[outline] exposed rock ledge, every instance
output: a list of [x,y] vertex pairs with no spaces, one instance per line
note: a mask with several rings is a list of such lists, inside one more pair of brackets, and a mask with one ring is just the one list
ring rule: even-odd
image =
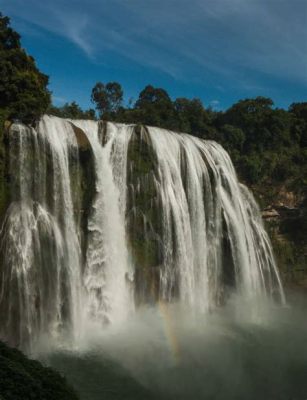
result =
[[296,207],[291,207],[284,205],[272,205],[262,210],[262,215],[263,219],[268,220],[280,219],[289,218],[296,218],[300,216],[301,212],[300,208]]

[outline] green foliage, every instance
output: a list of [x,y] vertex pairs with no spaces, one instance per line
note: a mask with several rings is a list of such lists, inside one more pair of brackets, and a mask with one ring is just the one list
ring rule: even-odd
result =
[[[297,117],[303,108],[304,103],[292,105],[289,112],[285,110],[273,108],[273,100],[262,97],[258,98],[241,100],[224,112],[217,113],[213,122],[217,132],[217,140],[230,152],[241,179],[248,184],[258,185],[260,187],[264,185],[273,185],[277,186],[284,182],[288,186],[295,181],[299,182],[306,171],[306,163],[303,156],[307,142],[307,125],[302,118]],[[297,115],[293,114],[295,108]]]
[[0,50],[8,50],[20,47],[20,35],[9,26],[10,24],[10,19],[7,17],[2,16],[1,12],[0,14],[0,21],[1,19],[0,26]]
[[221,141],[226,142],[224,143],[229,143],[228,148],[230,150],[237,150],[242,151],[245,140],[245,134],[241,128],[235,127],[231,125],[226,124],[222,126],[221,131]]
[[144,88],[144,89],[140,94],[138,99],[136,102],[134,107],[136,111],[135,115],[138,123],[154,126],[160,126],[166,121],[166,127],[172,128],[172,124],[170,122],[173,116],[172,103],[166,91],[162,89],[156,89],[149,85]]
[[174,111],[173,104],[169,96],[165,90],[160,88],[155,88],[151,85],[147,85],[141,92],[138,99],[135,104],[135,108],[138,112],[138,122],[149,125],[158,126],[162,126],[164,123],[166,128],[173,129]]
[[230,107],[225,113],[221,113],[218,115],[216,123],[218,128],[219,128],[226,124],[241,129],[244,133],[245,137],[244,146],[244,150],[248,152],[255,150],[261,151],[271,139],[270,132],[266,129],[260,129],[264,126],[267,127],[267,120],[268,116],[271,112],[272,100],[261,97],[257,97],[256,99],[250,99],[242,100]]
[[86,110],[82,110],[80,106],[74,101],[70,103],[65,103],[64,106],[60,107],[56,107],[52,105],[48,108],[47,113],[59,117],[63,118],[76,119],[85,119],[94,120],[96,119],[95,110],[91,109]]
[[240,165],[239,170],[243,173],[245,178],[252,184],[254,184],[258,182],[262,174],[262,163],[260,155],[256,153],[252,153],[248,156],[244,156],[240,158]]
[[210,131],[210,120],[208,112],[205,110],[203,105],[200,99],[196,99],[177,98],[174,102],[174,106],[176,114],[177,126],[176,125],[177,130],[194,135],[200,137],[206,132]]
[[73,389],[67,383],[64,377],[54,370],[44,366],[38,361],[27,359],[19,350],[10,348],[0,341],[0,398],[7,400],[66,400],[77,400],[78,398]]
[[105,114],[109,114],[116,113],[119,109],[122,103],[123,97],[123,92],[120,84],[116,82],[110,82],[106,84],[106,85],[98,81],[92,90],[91,97],[92,102],[95,104],[96,108],[100,115],[100,117],[105,117]]
[[34,59],[25,52],[21,47],[19,34],[10,27],[10,21],[8,17],[3,17],[0,12],[0,109],[5,111],[9,120],[16,119],[26,123],[31,123],[45,112],[50,103],[50,94],[47,88],[48,82],[48,77],[40,72],[36,66]]
[[300,103],[292,103],[289,108],[289,111],[294,114],[297,118],[302,119],[306,122],[307,122],[307,102],[304,102]]

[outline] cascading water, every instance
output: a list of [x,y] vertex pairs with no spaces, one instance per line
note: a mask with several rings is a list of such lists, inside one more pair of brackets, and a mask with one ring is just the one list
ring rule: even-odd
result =
[[122,180],[125,175],[125,161],[126,149],[130,134],[128,129],[116,129],[115,125],[110,125],[108,142],[103,146],[99,143],[99,127],[97,123],[89,121],[74,121],[73,123],[84,131],[90,143],[94,156],[96,176],[96,195],[92,207],[92,212],[88,222],[89,237],[84,275],[84,283],[87,294],[88,311],[94,318],[105,322],[122,320],[127,314],[131,306],[129,289],[125,283],[130,270],[125,235],[125,193]]
[[248,189],[239,184],[229,156],[217,143],[154,128],[89,121],[67,120],[45,116],[34,130],[15,123],[9,131],[10,146],[11,204],[4,219],[1,235],[0,304],[1,336],[20,346],[41,334],[56,335],[67,332],[77,336],[81,334],[89,321],[103,325],[124,320],[134,308],[134,300],[137,304],[154,301],[179,301],[195,310],[206,311],[226,301],[228,289],[236,290],[246,298],[274,297],[283,302],[284,296],[268,237],[263,227],[258,207]]
[[[237,288],[245,297],[260,298],[263,294],[280,296],[284,302],[281,284],[268,238],[262,224],[259,210],[251,194],[245,186],[239,184],[230,158],[219,144],[209,141],[203,141],[188,135],[180,135],[155,128],[149,128],[150,137],[158,160],[159,169],[158,173],[159,189],[162,203],[165,263],[161,276],[162,295],[167,299],[172,295],[168,292],[172,282],[176,281],[174,274],[178,274],[180,297],[191,306],[206,310],[223,297],[225,279],[231,279]],[[224,259],[228,243],[229,260]]]
[[9,208],[2,228],[1,251],[1,296],[0,307],[2,335],[14,343],[21,344],[35,338],[36,334],[50,332],[55,334],[64,327],[75,333],[80,310],[80,289],[81,285],[80,248],[75,222],[70,186],[69,155],[68,151],[70,147],[70,156],[77,156],[77,144],[74,133],[69,125],[54,118],[45,117],[39,124],[38,131],[19,125],[14,125],[10,131],[10,172],[12,188],[11,192],[12,202]]

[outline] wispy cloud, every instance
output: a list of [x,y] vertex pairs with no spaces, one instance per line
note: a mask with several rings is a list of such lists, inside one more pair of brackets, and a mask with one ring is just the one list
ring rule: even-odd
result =
[[42,28],[62,36],[76,45],[92,60],[98,62],[104,58],[106,53],[117,54],[138,64],[162,71],[176,79],[185,80],[210,81],[216,86],[226,79],[232,87],[252,88],[258,86],[258,74],[266,74],[307,84],[307,4],[305,0],[212,0],[167,0],[88,0],[84,13],[84,0],[55,0],[51,3],[34,0],[27,0],[27,7],[24,7],[24,0],[11,0],[6,7],[12,14],[38,25]]
[[92,58],[94,54],[93,42],[90,38],[91,26],[90,18],[86,14],[76,11],[72,10],[69,14],[60,12],[60,10],[56,8],[49,11],[54,14],[54,19],[56,23],[58,33],[62,35],[77,45],[88,57]]
[[54,104],[58,105],[62,105],[67,102],[67,99],[63,97],[59,96],[52,95],[52,99]]
[[220,106],[220,101],[218,100],[211,100],[209,104],[213,109],[218,109]]
[[[4,8],[7,8],[10,15],[19,17],[22,22],[21,25],[21,30],[26,33],[30,29],[33,34],[35,26],[45,31],[48,31],[58,35],[72,42],[77,46],[89,57],[93,57],[93,42],[90,38],[91,32],[91,27],[90,18],[83,11],[73,7],[73,4],[64,1],[62,4],[57,0],[52,3],[29,0],[27,2],[27,7],[24,7],[24,0],[13,0]],[[31,24],[27,26],[27,22]]]

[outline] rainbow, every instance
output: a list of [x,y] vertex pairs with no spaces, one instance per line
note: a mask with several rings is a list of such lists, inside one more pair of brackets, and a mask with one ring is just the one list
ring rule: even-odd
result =
[[175,329],[172,316],[169,309],[169,305],[168,303],[161,300],[158,303],[158,307],[163,321],[165,336],[169,344],[170,349],[173,356],[174,361],[176,365],[179,364],[180,360],[180,348],[177,336],[176,337]]

